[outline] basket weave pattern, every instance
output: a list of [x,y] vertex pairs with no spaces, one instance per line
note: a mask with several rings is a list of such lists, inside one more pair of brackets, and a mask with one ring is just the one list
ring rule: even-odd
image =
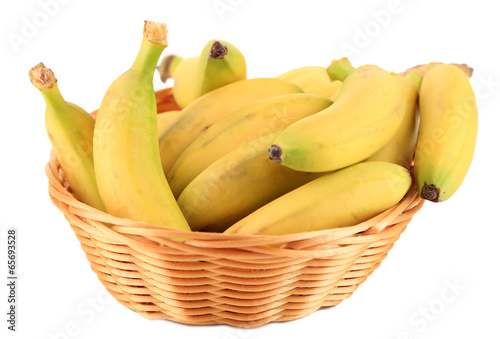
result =
[[[303,317],[322,307],[334,306],[350,296],[380,264],[415,214],[423,206],[423,201],[418,195],[414,185],[398,205],[363,223],[350,227],[280,236],[250,236],[180,231],[111,216],[77,201],[62,184],[64,177],[55,156],[51,154],[50,162],[46,166],[51,200],[64,215],[74,231],[94,271],[105,288],[122,304],[146,318],[160,318],[193,325],[226,324],[242,327],[253,327],[276,321],[288,321]],[[183,242],[169,240],[174,237],[187,239]],[[114,224],[111,228],[102,223]]]

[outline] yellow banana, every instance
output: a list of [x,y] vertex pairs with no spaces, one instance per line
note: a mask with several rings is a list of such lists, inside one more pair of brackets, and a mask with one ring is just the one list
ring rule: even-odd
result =
[[209,166],[187,185],[180,195],[177,201],[187,220],[193,230],[202,231],[222,232],[234,223],[264,205],[284,194],[318,177],[324,173],[310,173],[291,170],[285,166],[281,166],[268,159],[268,144],[273,141],[278,133],[274,133],[260,137],[245,144],[220,158]]
[[167,176],[175,162],[185,149],[199,136],[201,132],[207,129],[217,121],[233,112],[259,100],[279,95],[293,93],[299,93],[303,91],[297,86],[283,80],[272,78],[256,78],[242,80],[232,83],[210,92],[200,97],[178,113],[165,129],[160,136],[160,149],[163,171]]
[[162,134],[161,133],[165,128],[173,119],[179,112],[178,110],[173,110],[175,111],[170,111],[162,113],[158,113],[157,116],[157,128],[158,134]]
[[228,84],[239,80],[246,79],[247,73],[245,58],[242,54],[236,47],[229,43],[224,41],[211,40],[205,46],[199,56],[183,59],[177,56],[167,56],[158,67],[161,77],[164,81],[170,77],[174,79],[173,92],[174,98],[178,105],[183,108],[200,96],[213,90]]
[[405,195],[412,183],[411,175],[408,170],[398,165],[384,162],[363,162],[322,176],[270,202],[228,228],[225,233],[245,234],[280,235],[319,230],[355,225],[372,217],[397,204]]
[[276,77],[277,78],[288,81],[298,86],[306,93],[320,95],[324,97],[329,98],[339,89],[342,83],[341,81],[331,81],[328,75],[325,67],[317,66],[306,66],[288,71]]
[[403,91],[402,87],[395,77],[386,72],[376,69],[363,69],[350,74],[345,80],[340,90],[339,98],[333,105],[318,113],[298,121],[287,127],[278,137],[270,148],[270,159],[296,170],[315,172],[325,172],[342,168],[364,160],[373,154],[390,141],[396,133],[402,121],[405,109]]
[[167,45],[167,29],[165,24],[146,21],[144,27],[143,40],[138,54],[131,68],[116,79],[108,89],[102,101],[96,121],[94,137],[94,156],[96,177],[99,191],[109,213],[115,216],[188,231],[190,229],[172,194],[162,170],[159,155],[156,100],[152,81],[156,65],[161,54]]
[[58,88],[58,84],[53,72],[45,67],[43,63],[39,63],[29,71],[29,76],[32,83],[42,94],[46,103],[45,120],[46,130],[54,152],[67,180],[73,196],[80,201],[102,211],[106,210],[98,191],[94,169],[93,154],[93,138],[95,122],[91,115],[78,106],[65,101]]
[[212,163],[224,155],[251,140],[267,134],[282,130],[292,123],[322,110],[331,105],[333,101],[318,95],[299,93],[292,93],[264,99],[241,109],[221,119],[200,134],[182,154],[177,160],[167,176],[168,181],[175,197],[178,197],[187,184]]
[[424,75],[421,86],[419,103],[420,109],[420,128],[418,136],[415,158],[414,172],[419,193],[422,198],[435,202],[445,201],[455,193],[463,181],[469,169],[474,153],[478,127],[478,111],[475,96],[467,75],[456,66],[448,64],[441,64],[433,67]]
[[421,77],[416,73],[409,73],[407,77],[399,76],[395,76],[402,86],[404,90],[405,104],[405,110],[402,122],[395,136],[384,146],[374,154],[367,159],[367,161],[384,161],[398,164],[410,170],[413,161],[417,138],[418,130],[418,115],[416,114],[418,97],[418,87]]

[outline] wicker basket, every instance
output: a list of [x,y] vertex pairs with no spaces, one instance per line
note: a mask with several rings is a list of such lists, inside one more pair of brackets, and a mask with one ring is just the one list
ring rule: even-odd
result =
[[[146,318],[161,318],[192,325],[226,324],[241,327],[254,327],[276,321],[288,321],[304,317],[321,308],[337,305],[352,294],[380,264],[424,201],[419,197],[414,184],[399,204],[375,217],[356,226],[281,236],[250,236],[180,231],[111,216],[77,201],[64,184],[64,176],[53,153],[46,167],[50,197],[57,208],[61,210],[74,231],[94,271],[105,288],[122,304]],[[173,241],[172,237],[188,239],[183,242]],[[102,223],[114,224],[111,229]]]

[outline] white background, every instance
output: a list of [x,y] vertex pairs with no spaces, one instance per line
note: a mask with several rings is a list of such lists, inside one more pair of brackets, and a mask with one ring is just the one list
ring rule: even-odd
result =
[[[499,108],[500,79],[498,37],[500,28],[497,11],[485,1],[378,0],[374,1],[266,1],[262,0],[148,1],[39,0],[2,2],[0,10],[1,103],[0,142],[1,147],[0,290],[0,336],[11,338],[209,338],[298,338],[309,337],[332,338],[500,338],[498,325],[500,294],[498,272],[498,241],[500,237],[498,156],[500,119]],[[225,326],[192,327],[165,321],[149,321],[110,298],[98,281],[68,224],[49,199],[44,167],[48,161],[50,146],[44,127],[44,103],[41,96],[28,80],[28,70],[41,60],[54,71],[64,97],[90,111],[98,108],[104,92],[112,81],[131,65],[141,41],[142,27],[144,19],[167,22],[169,46],[166,52],[187,56],[197,55],[208,40],[214,38],[233,42],[247,58],[249,77],[274,76],[293,68],[306,65],[328,66],[331,60],[348,55],[355,66],[370,63],[395,71],[431,61],[466,63],[474,68],[473,83],[479,106],[479,133],[474,161],[464,183],[454,197],[442,204],[426,203],[379,268],[351,297],[336,307],[319,311],[301,320],[246,330]],[[18,229],[18,332],[7,331],[6,230],[12,227]]]

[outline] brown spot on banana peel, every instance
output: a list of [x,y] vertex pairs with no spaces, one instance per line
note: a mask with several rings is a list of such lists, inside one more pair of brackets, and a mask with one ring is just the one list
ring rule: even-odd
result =
[[274,144],[268,149],[269,153],[269,159],[272,160],[277,163],[281,163],[282,162],[281,158],[282,152],[281,148],[277,145],[274,145]]
[[224,57],[228,52],[228,48],[222,44],[218,41],[215,41],[212,46],[211,49],[210,53],[210,57],[216,59],[223,59]]
[[439,202],[440,193],[440,189],[434,185],[425,183],[424,184],[421,190],[421,198],[428,200],[432,202]]

